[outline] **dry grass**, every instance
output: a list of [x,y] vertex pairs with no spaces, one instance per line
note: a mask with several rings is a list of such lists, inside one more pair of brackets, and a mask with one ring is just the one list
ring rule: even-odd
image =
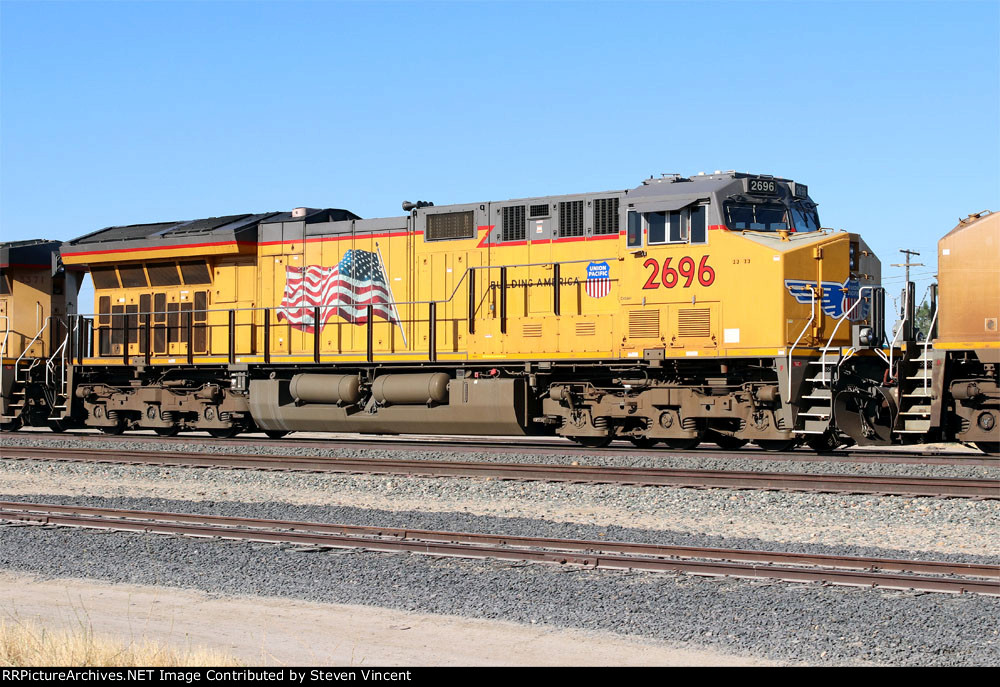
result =
[[231,666],[240,664],[231,655],[215,650],[193,647],[179,650],[144,639],[124,642],[95,635],[90,627],[81,626],[67,630],[49,631],[33,623],[16,620],[0,620],[0,666],[27,666],[118,667],[141,666],[169,667],[204,666]]

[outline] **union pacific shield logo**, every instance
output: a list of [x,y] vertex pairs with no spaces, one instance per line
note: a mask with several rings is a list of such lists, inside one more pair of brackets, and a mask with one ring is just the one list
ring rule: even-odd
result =
[[586,291],[589,296],[595,298],[600,298],[609,294],[611,289],[610,268],[608,262],[590,262],[587,268]]

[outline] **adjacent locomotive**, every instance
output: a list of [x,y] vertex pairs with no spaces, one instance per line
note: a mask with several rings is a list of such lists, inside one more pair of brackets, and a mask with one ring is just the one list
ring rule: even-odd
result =
[[90,269],[96,290],[96,316],[71,318],[69,404],[62,417],[113,432],[145,427],[166,434],[202,428],[220,436],[258,428],[274,436],[293,430],[512,435],[555,433],[592,446],[623,437],[639,445],[690,447],[705,439],[731,448],[752,441],[766,448],[784,448],[804,439],[822,449],[840,441],[832,420],[835,370],[843,350],[865,359],[881,339],[877,298],[881,264],[859,235],[823,229],[805,185],[777,177],[728,172],[690,177],[668,175],[627,190],[440,206],[422,202],[404,204],[405,216],[365,220],[343,209],[293,211],[108,228],[63,244],[62,260],[69,267]]
[[933,359],[925,362],[931,366],[934,393],[927,417],[928,425],[940,426],[942,439],[976,443],[985,452],[1000,453],[1000,319],[1000,270],[996,261],[1000,253],[1000,214],[984,212],[968,216],[938,242],[938,282],[940,291],[936,327],[931,333],[933,340]]
[[65,355],[66,315],[74,309],[76,291],[72,286],[67,292],[67,280],[59,258],[60,241],[30,240],[0,243],[0,369],[0,429],[15,430],[23,424],[49,426],[51,416],[61,416],[60,400],[52,392],[65,382],[65,357],[57,368],[54,358]]

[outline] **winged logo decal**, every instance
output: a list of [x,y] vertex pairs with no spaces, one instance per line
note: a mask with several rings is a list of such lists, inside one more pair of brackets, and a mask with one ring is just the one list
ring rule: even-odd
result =
[[[860,286],[858,280],[849,278],[844,283],[822,281],[823,293],[820,305],[822,312],[833,318],[841,318],[845,313],[850,311],[849,320],[858,321],[865,319],[869,313],[870,305],[869,300],[863,300],[858,306],[854,307],[859,297]],[[788,279],[784,282],[787,289],[798,303],[811,304],[817,281]]]

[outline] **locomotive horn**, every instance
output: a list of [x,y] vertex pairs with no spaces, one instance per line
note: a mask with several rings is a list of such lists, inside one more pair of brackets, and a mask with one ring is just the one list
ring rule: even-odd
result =
[[416,209],[434,206],[433,202],[423,201],[418,200],[416,203],[412,203],[409,201],[403,201],[402,205],[402,209],[407,212]]

